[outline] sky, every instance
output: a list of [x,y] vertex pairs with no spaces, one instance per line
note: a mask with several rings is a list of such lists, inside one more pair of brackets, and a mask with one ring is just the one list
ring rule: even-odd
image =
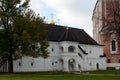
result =
[[55,24],[60,25],[71,27],[73,27],[83,29],[92,37],[93,33],[92,35],[93,28],[92,21],[92,16],[95,4],[97,0],[31,0],[30,3],[30,8],[35,11],[36,15],[37,14],[39,13],[41,17],[45,17],[45,20],[48,24],[52,18],[53,19],[55,23]]

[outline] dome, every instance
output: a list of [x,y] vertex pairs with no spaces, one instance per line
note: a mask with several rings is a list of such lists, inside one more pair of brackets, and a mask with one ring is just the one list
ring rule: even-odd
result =
[[54,25],[55,23],[53,19],[52,21],[51,19],[50,24]]

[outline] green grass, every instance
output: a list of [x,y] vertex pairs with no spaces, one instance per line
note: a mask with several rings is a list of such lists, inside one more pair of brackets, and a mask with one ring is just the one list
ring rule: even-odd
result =
[[81,73],[85,73],[96,74],[111,74],[118,75],[116,74],[120,75],[120,70],[99,70],[97,71],[91,71],[83,72]]
[[[7,74],[1,74],[0,76],[0,80],[119,80],[120,78],[120,76],[117,76],[113,75],[115,76],[106,75],[102,75],[96,74],[98,75],[93,75],[79,74],[68,73],[62,72],[41,72],[37,73],[21,73]],[[101,71],[97,71],[97,73],[101,73]],[[105,71],[108,72],[110,71]]]

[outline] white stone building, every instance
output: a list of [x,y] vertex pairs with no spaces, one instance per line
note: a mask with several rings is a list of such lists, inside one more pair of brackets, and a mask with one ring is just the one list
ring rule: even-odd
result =
[[48,51],[50,52],[50,56],[46,59],[42,58],[43,57],[34,58],[26,56],[22,57],[22,58],[15,61],[13,66],[14,72],[30,72],[47,71],[68,71],[66,72],[73,71],[79,71],[96,70],[105,70],[106,68],[106,59],[107,58],[103,57],[103,46],[100,45],[95,42],[84,30],[80,29],[67,27],[63,26],[53,25],[48,24],[47,26],[48,32],[46,36],[46,38],[49,42],[50,47],[49,45]]

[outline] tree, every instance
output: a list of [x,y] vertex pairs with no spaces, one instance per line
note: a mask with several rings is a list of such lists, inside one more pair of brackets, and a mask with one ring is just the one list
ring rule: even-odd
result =
[[0,0],[0,27],[2,27],[2,30],[0,30],[0,55],[9,58],[10,72],[13,72],[13,59],[17,59],[22,57],[23,56],[31,56],[36,57],[41,56],[45,58],[47,58],[49,53],[47,50],[48,46],[49,46],[47,40],[44,40],[44,37],[47,31],[45,29],[45,23],[42,18],[37,15],[30,9],[29,8],[29,1],[31,0],[26,0],[22,3],[21,4],[21,0]]

